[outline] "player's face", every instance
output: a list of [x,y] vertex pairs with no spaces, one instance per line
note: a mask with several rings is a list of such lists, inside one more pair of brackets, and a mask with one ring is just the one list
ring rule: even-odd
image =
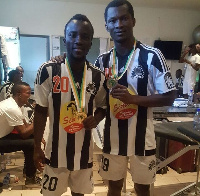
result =
[[88,52],[91,47],[92,43],[92,31],[91,27],[89,23],[85,21],[72,20],[67,26],[66,30],[65,45],[66,43],[67,53],[69,57],[71,57],[79,59],[85,58]]
[[20,95],[21,96],[20,100],[22,105],[27,104],[28,100],[29,99],[31,94],[31,90],[30,86],[22,86],[21,92]]
[[196,48],[198,53],[200,53],[200,44],[196,44]]
[[121,5],[123,6],[115,7],[110,7],[107,12],[107,15],[106,28],[113,40],[116,42],[122,43],[122,42],[126,41],[133,36],[133,28],[135,25],[135,20],[128,11],[128,9],[127,5]]
[[24,71],[21,67],[17,67],[16,71],[17,70],[19,72],[21,79],[22,80],[24,72]]

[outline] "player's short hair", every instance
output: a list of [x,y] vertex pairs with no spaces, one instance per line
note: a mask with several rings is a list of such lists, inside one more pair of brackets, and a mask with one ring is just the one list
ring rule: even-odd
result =
[[127,5],[128,9],[128,11],[133,19],[134,17],[134,10],[132,5],[129,1],[125,0],[114,0],[110,2],[105,9],[104,16],[105,22],[107,22],[107,13],[109,8],[112,7],[118,7],[123,5]]

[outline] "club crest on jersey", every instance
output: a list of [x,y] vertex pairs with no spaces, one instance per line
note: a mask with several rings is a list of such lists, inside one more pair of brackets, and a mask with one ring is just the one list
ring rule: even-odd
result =
[[168,72],[167,72],[164,77],[165,82],[168,89],[170,89],[174,88],[174,85],[171,74]]
[[142,66],[138,65],[139,66],[134,67],[131,73],[131,77],[132,79],[135,78],[142,78],[140,79],[144,78],[144,72]]
[[87,86],[86,88],[86,92],[90,94],[95,95],[96,94],[96,90],[95,83],[94,82],[90,82]]
[[84,117],[83,115],[78,115],[80,114],[77,110],[77,105],[76,107],[75,101],[65,103],[61,108],[60,115],[60,123],[64,130],[67,132],[72,134],[76,132],[81,130],[83,128],[83,124],[82,122],[87,115],[85,113]]

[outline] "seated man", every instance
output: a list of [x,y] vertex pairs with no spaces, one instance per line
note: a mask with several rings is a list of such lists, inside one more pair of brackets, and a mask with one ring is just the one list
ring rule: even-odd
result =
[[16,70],[11,70],[8,75],[9,77],[8,81],[6,81],[6,82],[0,89],[0,101],[2,101],[12,96],[12,88],[14,84],[21,81],[21,77],[20,73]]
[[[29,124],[25,121],[24,116],[22,113],[21,107],[27,104],[28,100],[30,96],[31,90],[30,86],[24,82],[20,82],[15,84],[12,89],[13,96],[0,102],[0,125],[1,123],[0,132],[0,152],[3,153],[13,152],[21,150],[23,151],[25,156],[26,174],[26,180],[25,184],[27,185],[36,183],[35,177],[36,173],[36,169],[34,165],[33,158],[33,123]],[[18,134],[11,133],[14,128]]]

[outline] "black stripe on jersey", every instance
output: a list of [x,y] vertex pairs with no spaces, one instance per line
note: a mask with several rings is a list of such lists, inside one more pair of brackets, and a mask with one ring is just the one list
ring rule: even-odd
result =
[[85,169],[88,168],[89,153],[89,149],[88,151],[90,144],[91,136],[91,132],[90,130],[86,130],[85,133],[84,141],[83,144],[81,154],[80,167],[81,169]]
[[[88,148],[89,149],[91,137],[91,132],[92,131],[89,130],[85,131],[85,135],[83,144],[82,148],[81,155],[80,165],[81,169],[85,169],[88,168],[89,152]],[[92,83],[94,80],[95,85],[98,85],[98,86],[95,86],[97,91],[99,88],[99,83],[100,83],[101,79],[101,72],[99,71],[100,72],[95,71],[93,67],[88,64],[88,62],[87,61],[88,68],[89,68],[93,70],[92,75]],[[93,115],[93,104],[94,96],[95,95],[91,94],[90,99],[88,103],[88,112],[87,116],[92,115]],[[96,82],[97,80],[98,82]]]
[[[109,96],[109,93],[107,88],[108,87],[104,86],[107,92],[106,95],[106,99],[107,107],[106,116],[105,120],[106,118],[104,133],[104,141],[103,152],[106,153],[110,153],[111,149],[110,140],[110,128],[111,124],[110,113]],[[102,69],[100,65],[100,61],[104,63],[103,64],[104,68],[109,67],[109,63],[110,53],[109,51],[108,53],[100,55],[97,59],[95,63],[95,67],[96,66],[101,69]],[[105,85],[105,83],[103,84]]]
[[[135,148],[135,154],[140,156],[144,156],[145,144],[145,139],[147,123],[147,107],[138,106],[138,112],[136,129]],[[143,63],[148,61],[147,60],[147,59],[143,59],[146,57],[147,58],[147,55],[142,57],[144,58],[139,58],[139,65],[143,65],[142,66],[144,73],[144,79],[138,78],[137,91],[139,96],[147,96],[147,92],[148,76],[148,65]],[[142,61],[144,62],[141,62]]]
[[[154,53],[153,60],[152,58],[152,62],[151,64],[155,66],[155,65],[158,65],[158,63],[159,62],[159,66],[160,64],[159,68],[158,66],[155,67],[161,72],[165,71],[164,72],[170,71],[168,70],[170,69],[166,62],[166,60],[164,56],[160,50],[156,48],[140,43],[140,45],[144,48],[149,52],[150,52]],[[153,62],[157,61],[159,61],[157,62],[155,63]],[[159,59],[161,60],[158,60]]]
[[[48,77],[49,79],[49,75],[47,70],[45,66],[43,70],[42,68],[42,70],[39,83],[41,85]],[[54,67],[53,65],[52,67]]]
[[[53,130],[52,150],[51,155],[51,160],[50,158],[51,166],[58,168],[58,149],[59,133],[59,129],[60,115],[61,97],[61,92],[59,93],[53,93],[53,91],[52,91],[53,109],[54,113]],[[54,85],[53,77],[57,75],[60,77],[61,77],[61,65],[59,64],[54,64],[52,67],[52,82]],[[47,71],[46,68],[45,70]],[[44,77],[43,80],[45,79]],[[59,87],[60,89],[60,86]]]
[[99,68],[100,68],[100,66],[99,59],[100,61],[99,57],[95,62],[95,66]]
[[[119,155],[123,155],[126,156],[127,154],[128,135],[128,119],[124,119],[126,120],[118,120],[118,126],[119,142]],[[118,56],[118,72],[126,64],[128,57],[129,54],[125,55],[127,56]],[[127,78],[127,72],[125,72],[123,76],[118,82],[118,83],[123,85],[127,87],[128,87]]]
[[137,122],[136,129],[135,146],[135,154],[140,156],[144,156],[145,144],[145,139],[147,123],[147,108],[145,107],[138,106],[138,111]]
[[[74,170],[74,163],[75,147],[75,135],[77,134],[71,134],[67,133],[67,141],[66,150],[67,164],[67,168],[72,171]],[[75,100],[73,95],[72,88],[71,90],[71,101],[74,101]]]
[[[105,53],[107,54],[103,55],[102,62],[104,62],[104,68],[109,68],[109,67],[110,53]],[[112,48],[112,50],[113,50],[113,49]]]
[[109,93],[107,88],[106,99],[107,106],[106,117],[105,125],[104,134],[104,141],[103,152],[105,153],[109,153],[109,155],[111,151],[110,136],[110,129],[111,123],[110,112],[109,97]]
[[[7,88],[12,84],[11,82],[7,82],[1,87],[0,92],[5,88],[6,88],[6,92],[7,92]],[[14,85],[14,84],[13,83],[13,85]]]
[[75,147],[75,134],[71,134],[67,133],[67,143],[66,150],[67,164],[67,168],[72,171],[74,170],[74,163]]
[[[110,134],[111,121],[110,114],[109,96],[109,90],[106,86],[105,88],[105,84],[104,82],[104,87],[106,91],[106,100],[107,106],[106,117],[104,133],[104,141],[103,152],[106,153],[110,153],[111,151]],[[109,63],[110,59],[111,51],[113,51],[113,49],[110,49],[112,50],[107,53],[103,54],[101,57],[103,63],[104,69],[107,68],[109,68]]]
[[[123,155],[125,156],[127,155],[127,151],[128,137],[128,119],[124,119],[126,120],[118,120],[119,141],[119,155]],[[127,73],[126,71],[122,78],[118,81],[120,83],[118,84],[122,84],[127,87],[128,87],[127,78]]]
[[118,132],[119,136],[119,152],[118,154],[123,156],[127,156],[127,152],[128,136],[128,119],[124,119],[126,120],[118,120],[118,128],[119,134]]
[[145,156],[151,156],[156,154],[156,149],[151,149],[153,150],[145,150]]

